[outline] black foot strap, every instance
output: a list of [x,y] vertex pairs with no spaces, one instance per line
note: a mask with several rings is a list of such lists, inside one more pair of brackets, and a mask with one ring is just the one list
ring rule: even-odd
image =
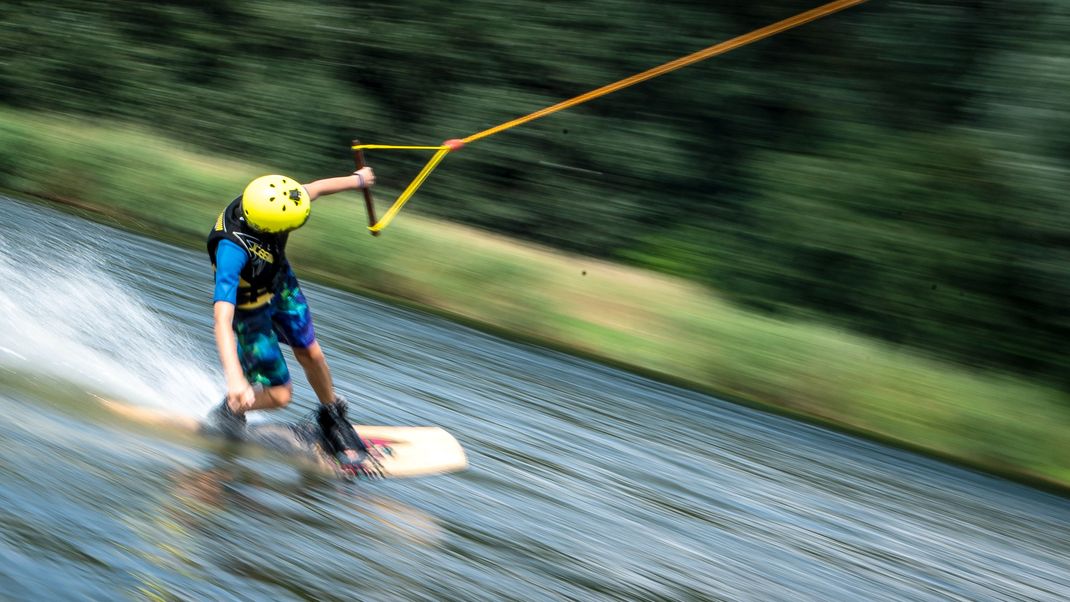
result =
[[[370,477],[382,477],[377,461],[353,428],[347,416],[345,401],[337,401],[333,403],[322,405],[316,414],[325,447],[339,462],[343,470],[352,474]],[[356,452],[356,458],[351,458],[349,452]]]

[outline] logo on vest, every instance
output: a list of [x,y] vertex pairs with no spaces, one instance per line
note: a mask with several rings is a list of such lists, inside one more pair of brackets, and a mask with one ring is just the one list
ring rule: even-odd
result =
[[272,264],[274,260],[273,256],[266,248],[255,242],[250,241],[248,245],[248,249],[251,254],[255,255],[262,260]]

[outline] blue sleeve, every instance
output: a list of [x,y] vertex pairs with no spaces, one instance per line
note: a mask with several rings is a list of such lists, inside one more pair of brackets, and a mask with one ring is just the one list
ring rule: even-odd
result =
[[215,285],[213,302],[225,301],[236,305],[240,274],[248,260],[248,256],[244,249],[234,242],[227,240],[223,240],[217,245],[216,254]]

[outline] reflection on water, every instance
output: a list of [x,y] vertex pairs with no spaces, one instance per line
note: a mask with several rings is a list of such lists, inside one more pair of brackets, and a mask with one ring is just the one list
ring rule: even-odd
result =
[[[209,315],[210,282],[203,254],[175,249],[5,199],[14,227],[3,232],[0,351],[0,590],[11,599],[484,599],[701,599],[820,600],[1065,599],[1070,587],[1070,510],[1064,500],[1013,484],[725,403],[551,352],[502,341],[440,320],[319,287],[307,287],[319,331],[341,388],[359,404],[360,420],[390,424],[441,424],[467,447],[472,468],[466,473],[406,481],[346,483],[311,475],[285,458],[132,427],[98,412],[93,392],[196,414],[208,406],[218,385]],[[87,304],[48,298],[56,290],[106,296],[105,311],[87,311]],[[293,419],[309,411],[314,396],[300,380],[294,406],[265,419]],[[62,265],[52,247],[31,241],[52,241],[92,259]]]

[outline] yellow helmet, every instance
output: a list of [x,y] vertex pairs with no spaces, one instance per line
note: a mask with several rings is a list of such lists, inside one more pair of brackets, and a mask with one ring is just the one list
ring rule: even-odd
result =
[[304,224],[310,216],[311,202],[308,193],[302,185],[290,178],[280,175],[267,175],[255,179],[247,185],[242,196],[242,211],[249,225],[264,233],[284,233],[298,228]]

